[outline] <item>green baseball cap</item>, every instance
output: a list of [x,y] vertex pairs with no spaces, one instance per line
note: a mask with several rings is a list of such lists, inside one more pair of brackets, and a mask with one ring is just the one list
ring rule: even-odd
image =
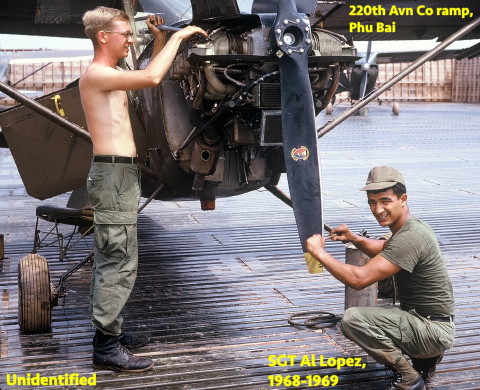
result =
[[393,186],[398,183],[405,185],[404,179],[401,173],[397,170],[391,167],[387,166],[376,166],[370,171],[364,187],[360,189],[362,191],[379,190],[388,188]]

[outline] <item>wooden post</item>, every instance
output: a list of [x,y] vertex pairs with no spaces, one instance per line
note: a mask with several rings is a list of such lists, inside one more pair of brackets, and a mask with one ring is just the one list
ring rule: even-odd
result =
[[[377,283],[358,291],[347,286],[345,288],[345,309],[352,307],[375,306],[377,302]],[[371,259],[366,255],[364,254],[352,244],[346,244],[345,263],[360,266],[365,264]]]

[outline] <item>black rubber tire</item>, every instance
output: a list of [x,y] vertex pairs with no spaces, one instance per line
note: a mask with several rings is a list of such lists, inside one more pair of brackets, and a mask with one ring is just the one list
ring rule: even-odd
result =
[[393,102],[392,111],[393,115],[399,115],[400,111],[400,108],[399,103],[395,102],[394,104]]
[[50,275],[47,262],[45,258],[37,254],[29,254],[20,260],[18,267],[18,285],[19,289],[18,306],[18,321],[21,331],[31,333],[36,333],[45,331],[51,329],[52,313],[52,305]]

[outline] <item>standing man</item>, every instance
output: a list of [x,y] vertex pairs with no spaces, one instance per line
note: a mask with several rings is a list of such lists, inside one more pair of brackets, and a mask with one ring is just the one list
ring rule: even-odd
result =
[[[392,236],[388,241],[371,239],[352,233],[345,224],[332,230],[331,237],[334,241],[350,242],[373,259],[363,266],[359,267],[340,262],[325,251],[325,239],[320,235],[314,235],[306,241],[307,250],[336,278],[346,285],[359,290],[395,274],[401,307],[357,307],[346,309],[340,326],[343,334],[361,347],[379,363],[387,365],[396,373],[387,389],[425,390],[425,382],[433,376],[436,364],[442,359],[444,351],[452,346],[455,334],[454,317],[455,306],[452,287],[435,234],[427,224],[411,214],[408,207],[404,177],[396,169],[386,166],[377,166],[370,171],[365,186],[361,190],[366,191],[371,212],[381,226],[390,228]],[[413,367],[404,356],[408,355],[411,359]]]
[[151,369],[154,364],[152,360],[133,355],[127,348],[135,348],[148,344],[148,336],[135,336],[121,331],[122,319],[121,312],[132,290],[136,278],[138,258],[137,243],[137,212],[140,196],[139,182],[140,176],[128,107],[127,91],[157,86],[169,70],[182,41],[197,33],[207,36],[206,32],[196,26],[190,26],[177,32],[166,42],[166,34],[154,26],[164,23],[163,18],[149,15],[146,22],[155,39],[152,59],[144,70],[125,71],[117,67],[118,61],[128,56],[133,36],[127,13],[117,9],[102,7],[84,13],[83,20],[86,35],[93,41],[94,58],[79,82],[81,99],[93,145],[92,165],[86,182],[90,201],[94,210],[95,256],[92,272],[91,298],[92,322],[96,329],[93,341],[93,367],[122,371],[143,371]]

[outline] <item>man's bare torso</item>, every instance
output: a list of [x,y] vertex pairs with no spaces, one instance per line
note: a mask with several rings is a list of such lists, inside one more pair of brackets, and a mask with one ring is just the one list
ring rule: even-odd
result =
[[86,116],[88,129],[91,135],[93,146],[93,154],[100,155],[136,156],[136,150],[129,116],[127,95],[125,91],[106,91],[101,89],[101,85],[92,81],[91,75],[95,72],[97,72],[100,65],[92,64],[87,70],[80,80],[80,90],[82,102]]

